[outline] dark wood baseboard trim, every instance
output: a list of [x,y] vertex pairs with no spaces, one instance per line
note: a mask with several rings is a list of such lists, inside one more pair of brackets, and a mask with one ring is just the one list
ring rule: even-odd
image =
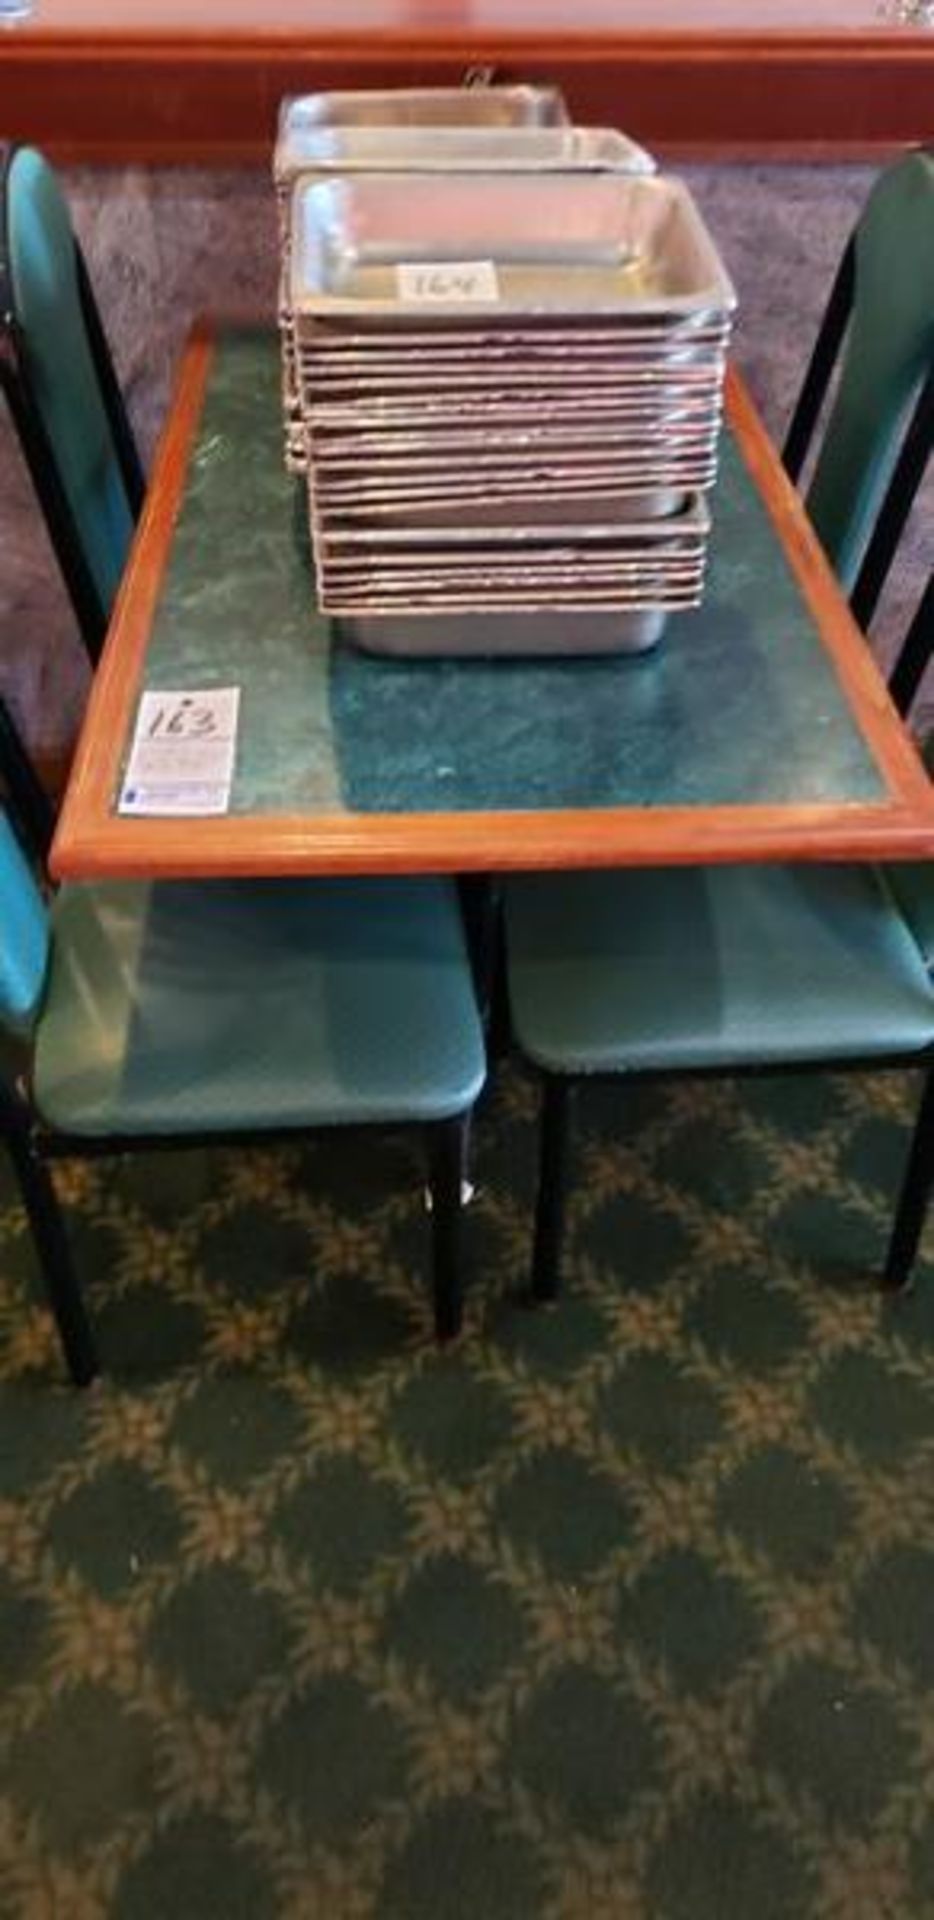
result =
[[934,35],[881,32],[810,36],[791,33],[606,33],[585,37],[447,30],[380,39],[354,29],[352,3],[348,22],[323,37],[243,35],[225,42],[178,34],[146,39],[115,33],[96,39],[31,32],[8,39],[0,49],[0,128],[5,136],[38,142],[58,161],[171,165],[266,163],[269,159],[278,100],[284,93],[344,86],[459,84],[471,67],[489,68],[496,77],[562,85],[577,120],[617,125],[674,157],[876,159],[909,142],[934,138]]

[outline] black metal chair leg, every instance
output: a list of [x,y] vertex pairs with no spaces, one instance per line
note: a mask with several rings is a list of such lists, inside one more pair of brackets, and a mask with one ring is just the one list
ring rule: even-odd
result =
[[502,907],[501,888],[497,880],[483,873],[459,876],[458,887],[477,1000],[485,1027],[489,1022],[491,1005],[500,956]]
[[0,767],[14,815],[20,825],[34,855],[44,864],[50,847],[54,823],[53,809],[28,756],[5,701],[0,696]]
[[433,1254],[433,1286],[435,1329],[439,1342],[449,1340],[460,1332],[462,1320],[462,1288],[460,1251],[462,1204],[462,1174],[466,1164],[469,1133],[469,1114],[433,1124],[427,1129],[428,1137]]
[[491,1063],[497,1063],[507,1058],[512,1048],[513,1039],[511,1011],[508,988],[508,973],[502,921],[499,930],[487,1030],[488,1052]]
[[883,1272],[882,1285],[886,1291],[899,1291],[908,1285],[919,1242],[934,1179],[934,1070],[927,1074]]
[[26,1132],[13,1132],[6,1136],[26,1212],[30,1223],[50,1303],[71,1378],[75,1385],[84,1386],[92,1380],[98,1371],[96,1349],[75,1273],[62,1215],[49,1171]]
[[461,1206],[465,1204],[471,1192],[471,1182],[470,1178],[472,1157],[473,1110],[463,1116],[460,1126],[459,1159],[460,1181],[460,1194]]
[[572,1083],[569,1079],[547,1076],[544,1083],[541,1123],[539,1170],[532,1266],[532,1298],[540,1303],[556,1300],[560,1289],[562,1246],[563,1242],[568,1178]]

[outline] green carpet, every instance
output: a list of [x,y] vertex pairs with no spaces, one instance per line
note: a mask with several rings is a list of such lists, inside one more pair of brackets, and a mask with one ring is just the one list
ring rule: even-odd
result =
[[424,1289],[425,1220],[412,1153],[402,1138],[360,1150],[333,1140],[276,1152],[153,1157],[62,1169],[62,1187],[96,1315],[108,1377],[83,1397],[66,1388],[9,1185],[0,1196],[0,1909],[15,1920],[383,1920],[579,1920],[877,1920],[934,1915],[934,1273],[922,1264],[916,1294],[893,1306],[872,1293],[915,1090],[905,1078],[818,1078],[588,1093],[571,1225],[569,1294],[556,1313],[523,1308],[535,1101],[532,1084],[511,1070],[487,1105],[478,1133],[478,1196],[469,1214],[470,1323],[456,1352],[435,1351]]

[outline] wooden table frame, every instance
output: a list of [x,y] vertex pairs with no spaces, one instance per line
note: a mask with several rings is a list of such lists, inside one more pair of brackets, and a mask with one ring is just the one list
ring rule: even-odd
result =
[[112,811],[142,675],[148,640],[182,496],[214,349],[213,328],[202,320],[192,332],[152,472],[147,498],[90,700],[49,864],[58,879],[499,871],[522,869],[717,863],[924,858],[934,856],[934,791],[738,372],[728,373],[726,399],[732,427],[826,647],[845,698],[883,779],[887,796],[878,802],[450,812],[293,815],[255,814],[193,820],[120,818]]

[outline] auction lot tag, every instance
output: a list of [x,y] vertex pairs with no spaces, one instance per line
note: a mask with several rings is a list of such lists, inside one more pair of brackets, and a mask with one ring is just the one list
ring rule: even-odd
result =
[[496,270],[492,261],[469,261],[465,262],[428,262],[413,264],[399,264],[396,269],[397,289],[400,299],[428,303],[435,301],[444,302],[495,301],[499,299],[499,286]]
[[123,815],[219,815],[228,811],[236,748],[240,687],[200,690],[146,691],[141,698],[131,749],[117,809]]

